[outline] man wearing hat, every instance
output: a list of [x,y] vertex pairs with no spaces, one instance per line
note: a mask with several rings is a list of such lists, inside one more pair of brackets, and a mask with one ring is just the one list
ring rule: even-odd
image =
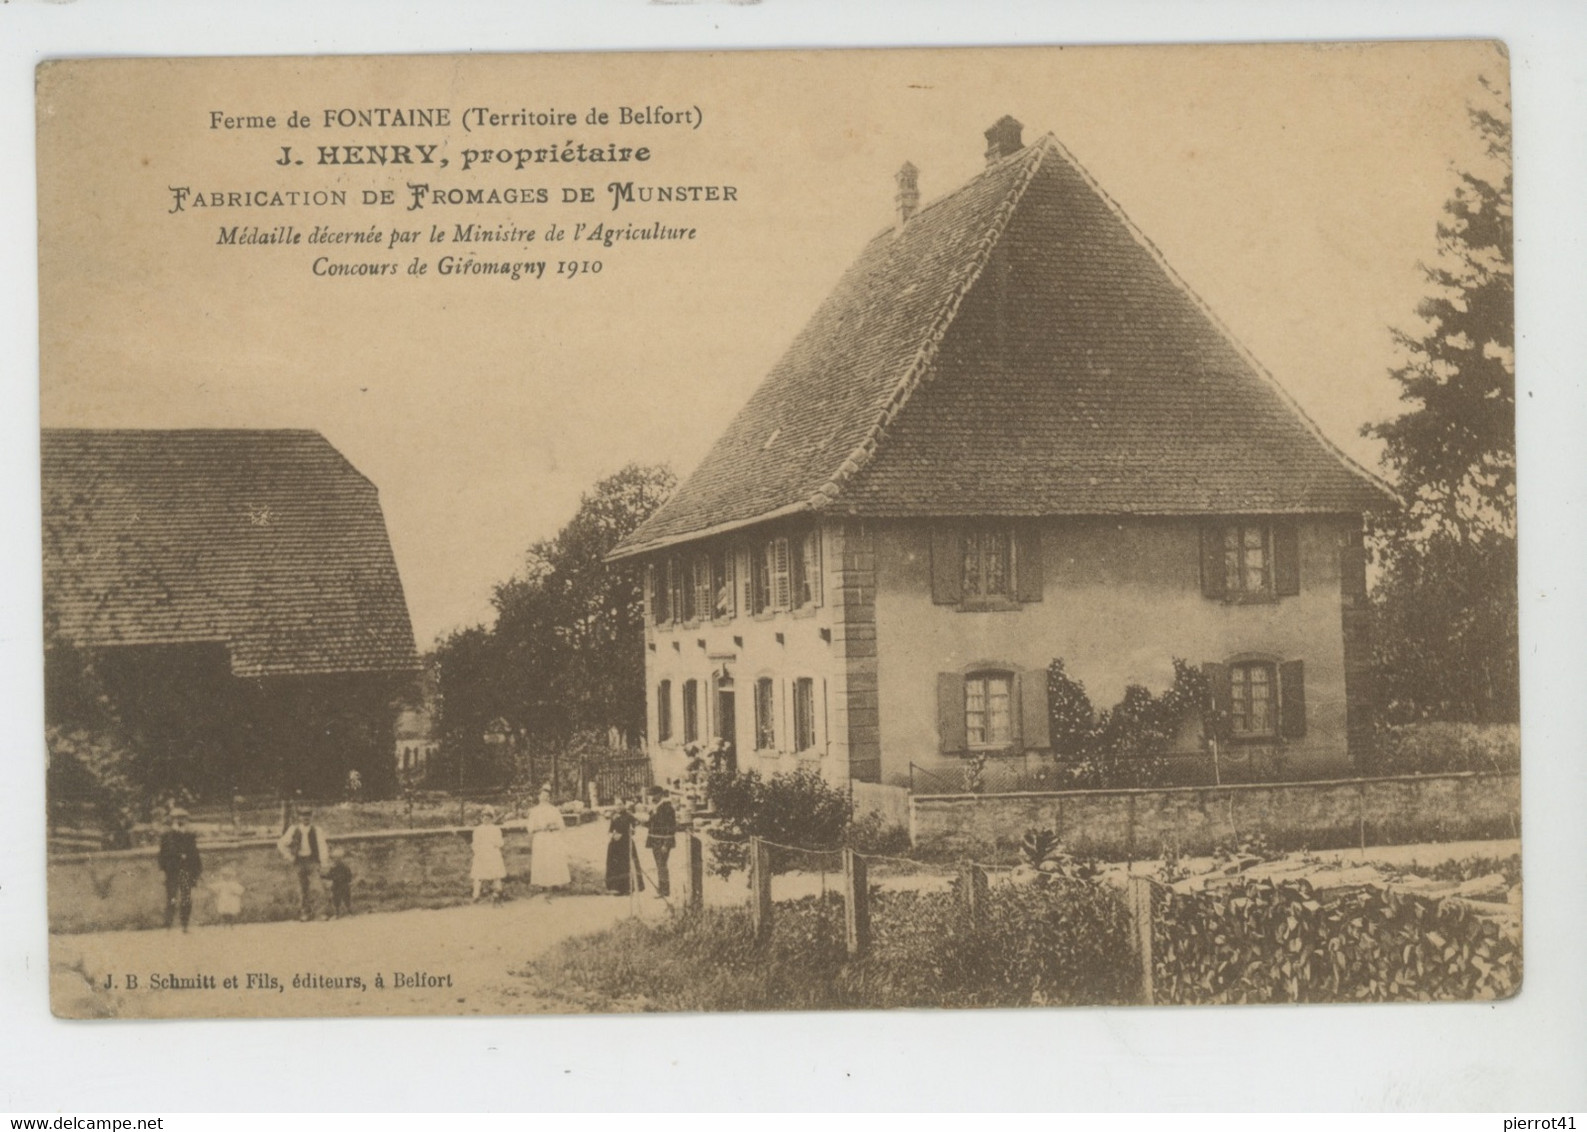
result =
[[675,809],[665,790],[659,786],[652,786],[649,791],[651,807],[647,828],[646,844],[653,856],[657,872],[656,879],[657,895],[664,899],[670,896],[670,883],[668,860],[676,839],[677,821]]
[[161,836],[157,860],[158,866],[164,875],[166,895],[165,914],[165,928],[171,928],[179,911],[182,931],[188,932],[192,906],[192,890],[201,872],[201,863],[196,842],[196,836],[187,826],[188,812],[176,806],[169,813],[170,827]]
[[328,850],[324,835],[313,822],[311,808],[298,809],[295,821],[285,832],[277,844],[278,850],[286,861],[296,869],[300,890],[300,921],[309,921],[313,914],[313,880],[329,867]]

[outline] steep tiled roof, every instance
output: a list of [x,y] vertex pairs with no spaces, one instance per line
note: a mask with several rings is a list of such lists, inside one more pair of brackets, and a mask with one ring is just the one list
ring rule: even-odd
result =
[[872,240],[701,464],[669,501],[617,549],[619,556],[793,511],[823,509],[857,516],[1144,514],[1354,512],[1383,504],[1388,490],[1336,450],[1228,333],[1066,151],[1049,137],[997,162],[960,189]]
[[46,429],[42,438],[45,607],[57,633],[84,646],[218,642],[227,645],[234,675],[255,676],[415,670],[418,662],[406,604],[375,488],[316,431],[197,430],[159,431]]

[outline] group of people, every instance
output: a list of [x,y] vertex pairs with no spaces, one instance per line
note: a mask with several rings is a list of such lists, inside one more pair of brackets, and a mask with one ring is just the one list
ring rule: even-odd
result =
[[[188,826],[188,812],[178,806],[169,813],[169,828],[162,834],[156,862],[165,879],[164,927],[169,930],[179,921],[183,933],[189,931],[192,909],[193,892],[203,872],[195,834]],[[215,900],[217,914],[223,923],[234,925],[240,915],[243,887],[237,879],[235,867],[228,864],[221,869],[220,875],[207,884]]]
[[[605,881],[608,892],[624,895],[645,890],[647,873],[639,861],[638,830],[645,829],[645,846],[654,861],[653,887],[660,898],[670,897],[669,855],[677,833],[677,813],[662,787],[651,787],[649,812],[642,817],[631,804],[619,803],[609,821]],[[297,877],[300,921],[314,918],[316,881],[328,883],[330,890],[330,917],[351,914],[352,871],[341,849],[331,847],[311,808],[299,806],[290,815],[275,848]],[[189,813],[175,806],[168,813],[169,824],[160,841],[157,862],[165,881],[165,927],[170,929],[179,921],[184,933],[190,926],[194,891],[203,871],[196,835],[188,826]],[[538,803],[527,812],[526,827],[531,837],[530,885],[551,894],[566,890],[572,882],[562,813],[553,803],[549,787],[541,790]],[[477,825],[470,830],[472,899],[503,900],[507,873],[503,851],[505,839],[496,809],[486,806]],[[208,886],[214,897],[217,915],[223,923],[234,924],[241,915],[244,890],[233,866],[227,864]]]
[[[551,792],[548,787],[541,790],[537,804],[527,813],[526,827],[531,837],[530,885],[552,893],[566,889],[572,882],[566,847],[560,835],[565,828],[565,821],[560,810],[553,804]],[[497,903],[504,898],[504,884],[507,874],[503,852],[504,838],[496,809],[488,806],[482,811],[480,823],[471,829],[472,857],[470,874],[474,901],[488,893]]]
[[[554,895],[572,883],[564,837],[565,822],[560,810],[552,803],[550,789],[543,789],[538,804],[527,813],[526,828],[531,837],[530,886]],[[620,802],[610,819],[605,875],[607,891],[624,895],[645,889],[645,875],[638,858],[634,835],[641,822],[633,807]],[[498,902],[503,898],[506,870],[503,852],[504,838],[496,809],[487,806],[471,831],[472,851],[471,871],[472,899],[477,902],[487,895]],[[646,846],[654,857],[656,892],[664,898],[670,895],[668,859],[677,831],[676,812],[661,787],[651,788],[652,803],[647,820]]]

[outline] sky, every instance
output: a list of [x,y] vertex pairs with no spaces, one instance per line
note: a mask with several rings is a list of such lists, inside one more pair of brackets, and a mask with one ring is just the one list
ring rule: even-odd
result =
[[[892,220],[895,169],[911,160],[926,201],[953,190],[982,167],[983,129],[1005,113],[1022,120],[1028,140],[1052,131],[1333,441],[1370,467],[1377,453],[1359,427],[1397,411],[1391,326],[1413,327],[1440,213],[1461,168],[1487,168],[1466,107],[1484,101],[1480,77],[1506,88],[1507,60],[1492,43],[1387,44],[665,55],[114,62],[46,75],[40,98],[41,419],[46,426],[317,428],[378,487],[421,650],[450,629],[491,619],[491,588],[520,567],[527,546],[556,532],[596,480],[635,460],[690,471],[867,240]],[[734,201],[610,208],[607,167],[459,168],[465,150],[563,141],[650,147],[651,159],[615,174],[638,183],[734,186]],[[531,244],[473,247],[484,258],[549,259],[551,275],[536,281],[440,275],[429,227],[473,222],[535,230]],[[282,146],[435,143],[448,169],[276,167]],[[333,228],[420,231],[420,242],[396,248],[217,245],[221,226]],[[171,210],[174,186],[211,190],[342,188],[356,203],[341,209]],[[546,245],[546,228],[617,221],[695,227],[693,242]],[[440,185],[545,188],[546,204],[406,208],[409,181]],[[451,128],[325,128],[325,108],[450,107]],[[459,128],[468,108],[579,114],[578,126]],[[323,278],[312,271],[317,257],[397,263],[395,278]],[[620,106],[696,110],[699,125],[616,125]],[[216,128],[213,112],[279,117],[276,128]],[[562,257],[601,261],[600,273],[556,276]],[[365,209],[359,194],[385,187],[397,203]],[[593,202],[562,204],[564,189],[592,188]],[[292,111],[308,112],[310,129],[282,126]],[[432,266],[424,278],[405,274],[416,254]],[[605,127],[582,120],[592,106],[612,114]]]

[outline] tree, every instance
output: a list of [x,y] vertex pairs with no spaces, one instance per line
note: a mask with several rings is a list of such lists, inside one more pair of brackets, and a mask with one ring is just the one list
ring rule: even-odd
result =
[[1513,721],[1519,708],[1515,525],[1513,222],[1508,104],[1488,86],[1491,106],[1471,108],[1471,122],[1483,140],[1493,168],[1484,172],[1465,171],[1438,227],[1438,256],[1425,270],[1431,293],[1418,310],[1423,325],[1417,330],[1394,332],[1405,359],[1391,374],[1408,409],[1393,420],[1369,425],[1362,432],[1385,443],[1384,462],[1406,502],[1402,511],[1375,516],[1373,547],[1382,573],[1373,595],[1376,660],[1386,714],[1391,719],[1441,718],[1474,722]]
[[495,587],[496,624],[454,632],[435,650],[440,672],[440,734],[450,752],[472,752],[482,744],[485,730],[500,720],[515,738],[529,744],[566,746],[577,733],[617,731],[627,742],[639,737],[645,726],[643,592],[638,568],[626,564],[608,565],[604,557],[660,505],[676,483],[669,468],[631,465],[596,484],[582,499],[574,517],[553,538],[535,543],[526,553],[524,570]]

